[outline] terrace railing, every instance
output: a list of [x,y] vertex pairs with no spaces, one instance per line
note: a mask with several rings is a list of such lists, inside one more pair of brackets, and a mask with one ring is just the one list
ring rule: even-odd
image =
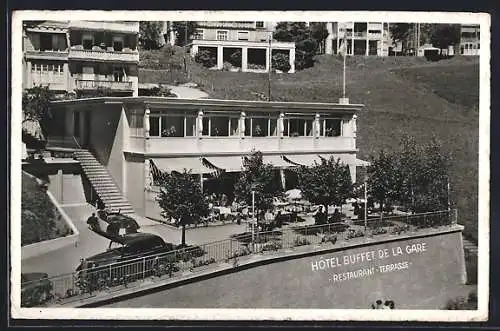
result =
[[[131,286],[141,281],[179,277],[185,272],[209,268],[213,264],[222,263],[237,266],[240,261],[257,254],[272,255],[284,250],[294,249],[300,246],[324,248],[359,237],[372,236],[383,234],[401,235],[407,232],[413,232],[428,228],[454,225],[457,221],[456,209],[418,214],[367,219],[367,230],[364,232],[364,220],[354,220],[349,224],[342,222],[317,225],[294,226],[277,230],[255,233],[253,243],[251,232],[235,235],[230,239],[213,242],[201,245],[106,265],[92,267],[72,273],[35,281],[22,283],[22,306],[39,306],[55,304],[92,296],[95,292],[114,291]],[[42,295],[45,290],[47,295]]]

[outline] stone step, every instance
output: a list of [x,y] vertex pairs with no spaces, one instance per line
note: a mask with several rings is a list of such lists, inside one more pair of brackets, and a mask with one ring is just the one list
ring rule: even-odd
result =
[[95,187],[111,188],[115,188],[118,189],[114,182],[110,181],[95,180],[91,180],[92,185]]

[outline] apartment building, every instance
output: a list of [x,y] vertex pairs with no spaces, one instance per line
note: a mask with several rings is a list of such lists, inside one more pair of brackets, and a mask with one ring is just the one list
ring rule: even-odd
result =
[[37,85],[48,85],[50,89],[57,93],[77,92],[83,94],[102,88],[111,90],[113,96],[138,96],[138,70],[139,56],[137,45],[139,26],[138,22],[115,21],[111,22],[89,21],[30,21],[24,23],[23,34],[23,55],[24,73],[23,82],[24,88],[30,88]]
[[479,55],[480,45],[480,29],[479,25],[461,25],[460,38],[460,49],[459,54],[468,56],[475,55]]
[[328,54],[337,54],[344,39],[346,43],[346,55],[359,55],[388,56],[391,43],[389,28],[389,23],[379,22],[327,22],[327,29],[329,33],[327,39],[325,52]]
[[274,30],[274,23],[261,21],[198,21],[197,28],[192,38],[192,42],[191,53],[193,57],[201,50],[209,51],[216,59],[216,68],[220,70],[226,61],[237,51],[241,52],[241,71],[268,72],[270,68],[271,60],[271,56],[277,53],[283,53],[288,57],[290,65],[289,73],[295,72],[295,43],[291,42],[279,42],[272,39],[272,34]]

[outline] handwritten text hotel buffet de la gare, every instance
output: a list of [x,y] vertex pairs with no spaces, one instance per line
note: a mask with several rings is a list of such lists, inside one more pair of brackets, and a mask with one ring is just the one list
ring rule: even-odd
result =
[[[323,270],[345,266],[360,266],[367,263],[371,264],[379,260],[383,260],[392,257],[403,257],[411,255],[424,253],[429,249],[426,242],[411,244],[389,248],[383,248],[336,256],[329,258],[322,258],[311,262],[312,271],[315,272]],[[381,264],[374,266],[359,268],[355,270],[338,273],[333,273],[329,279],[330,282],[341,282],[347,280],[371,276],[376,273],[386,273],[404,270],[409,268],[412,262],[404,261],[387,264]]]

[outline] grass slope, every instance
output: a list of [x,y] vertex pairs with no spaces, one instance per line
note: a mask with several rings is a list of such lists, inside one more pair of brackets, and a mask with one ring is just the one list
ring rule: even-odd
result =
[[[381,149],[393,149],[398,147],[402,134],[414,135],[419,142],[426,142],[434,135],[441,140],[446,151],[451,152],[453,159],[451,189],[452,199],[459,211],[459,222],[466,226],[465,232],[472,240],[477,240],[477,202],[478,190],[477,184],[478,146],[479,62],[477,58],[457,57],[445,61],[429,62],[422,58],[406,57],[351,57],[347,59],[346,81],[346,93],[352,103],[366,104],[366,109],[359,114],[357,143],[360,157],[367,159]],[[291,74],[272,74],[272,101],[337,102],[342,92],[342,59],[334,56],[319,56],[314,67]],[[267,96],[268,74],[240,73],[208,70],[189,60],[190,79],[198,84],[213,98],[255,100]]]
[[22,173],[22,217],[21,242],[22,246],[34,243],[66,236],[72,233],[71,229],[67,225],[60,214],[51,201],[46,193],[34,179]]

